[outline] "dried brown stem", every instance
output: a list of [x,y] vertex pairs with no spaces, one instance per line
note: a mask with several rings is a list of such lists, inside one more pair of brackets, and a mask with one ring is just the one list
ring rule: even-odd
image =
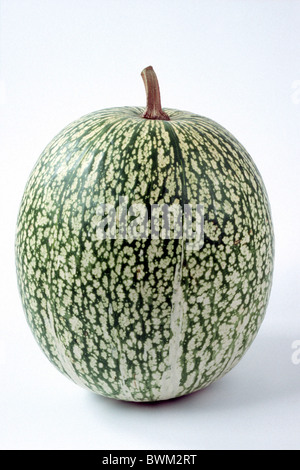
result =
[[159,85],[156,74],[151,65],[143,70],[141,74],[144,82],[147,98],[147,106],[145,111],[142,118],[157,120],[170,120],[169,116],[162,110]]

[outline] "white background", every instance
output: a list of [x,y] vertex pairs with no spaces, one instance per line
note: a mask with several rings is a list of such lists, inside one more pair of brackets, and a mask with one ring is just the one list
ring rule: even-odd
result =
[[[292,344],[300,338],[299,218],[300,186],[300,2],[296,0],[160,0],[1,0],[0,86],[1,137],[0,178],[1,229],[0,260],[0,448],[5,449],[237,449],[275,449],[300,448],[300,366],[292,363]],[[227,376],[204,391],[169,402],[149,405],[129,404],[99,397],[79,388],[58,373],[39,350],[26,323],[17,290],[14,263],[14,235],[18,209],[27,178],[43,148],[66,124],[87,113],[101,108],[128,105],[145,105],[145,94],[140,72],[147,65],[153,65],[159,77],[163,105],[194,112],[214,119],[233,133],[252,155],[264,179],[271,203],[276,236],[276,261],[273,288],[266,319],[254,344],[240,364]]]

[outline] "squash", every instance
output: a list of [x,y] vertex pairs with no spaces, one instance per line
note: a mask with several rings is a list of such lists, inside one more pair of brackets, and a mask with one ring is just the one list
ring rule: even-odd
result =
[[[207,386],[231,370],[241,359],[255,338],[265,315],[272,283],[274,240],[270,208],[265,187],[258,170],[245,148],[224,128],[210,119],[189,112],[161,108],[160,93],[156,74],[151,66],[142,71],[147,95],[147,107],[126,107],[106,109],[89,114],[70,124],[51,141],[38,160],[26,187],[18,219],[16,242],[16,259],[19,288],[28,323],[38,343],[51,362],[64,374],[78,384],[99,394],[123,400],[141,402],[164,400],[188,394]],[[154,208],[162,213],[153,222]],[[175,229],[169,231],[173,218]]]

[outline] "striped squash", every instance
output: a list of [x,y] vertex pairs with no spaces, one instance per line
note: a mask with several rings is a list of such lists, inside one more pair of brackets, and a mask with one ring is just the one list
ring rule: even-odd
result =
[[[147,108],[129,107],[106,109],[89,114],[67,126],[44,150],[27,184],[18,219],[16,242],[17,275],[23,304],[28,322],[37,341],[51,362],[64,374],[78,384],[101,395],[124,400],[141,402],[164,400],[188,394],[205,387],[231,370],[240,360],[255,338],[265,314],[271,287],[273,266],[273,231],[267,194],[261,177],[252,159],[242,145],[225,129],[210,119],[188,112],[171,109],[161,110],[158,84],[152,67],[142,71],[147,93]],[[126,199],[128,205],[141,204],[149,209],[156,204],[182,207],[186,204],[203,206],[204,237],[201,249],[187,249],[187,238],[121,237],[119,233],[112,238],[99,236],[100,210],[104,203],[117,209],[120,195]]]

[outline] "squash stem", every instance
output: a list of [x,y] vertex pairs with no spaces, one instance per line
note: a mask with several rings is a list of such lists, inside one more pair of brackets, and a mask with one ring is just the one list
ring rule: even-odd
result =
[[145,111],[142,117],[147,119],[160,120],[170,120],[169,116],[162,110],[159,85],[156,74],[152,66],[149,66],[144,69],[141,74],[144,82],[146,92],[147,100],[147,106]]

